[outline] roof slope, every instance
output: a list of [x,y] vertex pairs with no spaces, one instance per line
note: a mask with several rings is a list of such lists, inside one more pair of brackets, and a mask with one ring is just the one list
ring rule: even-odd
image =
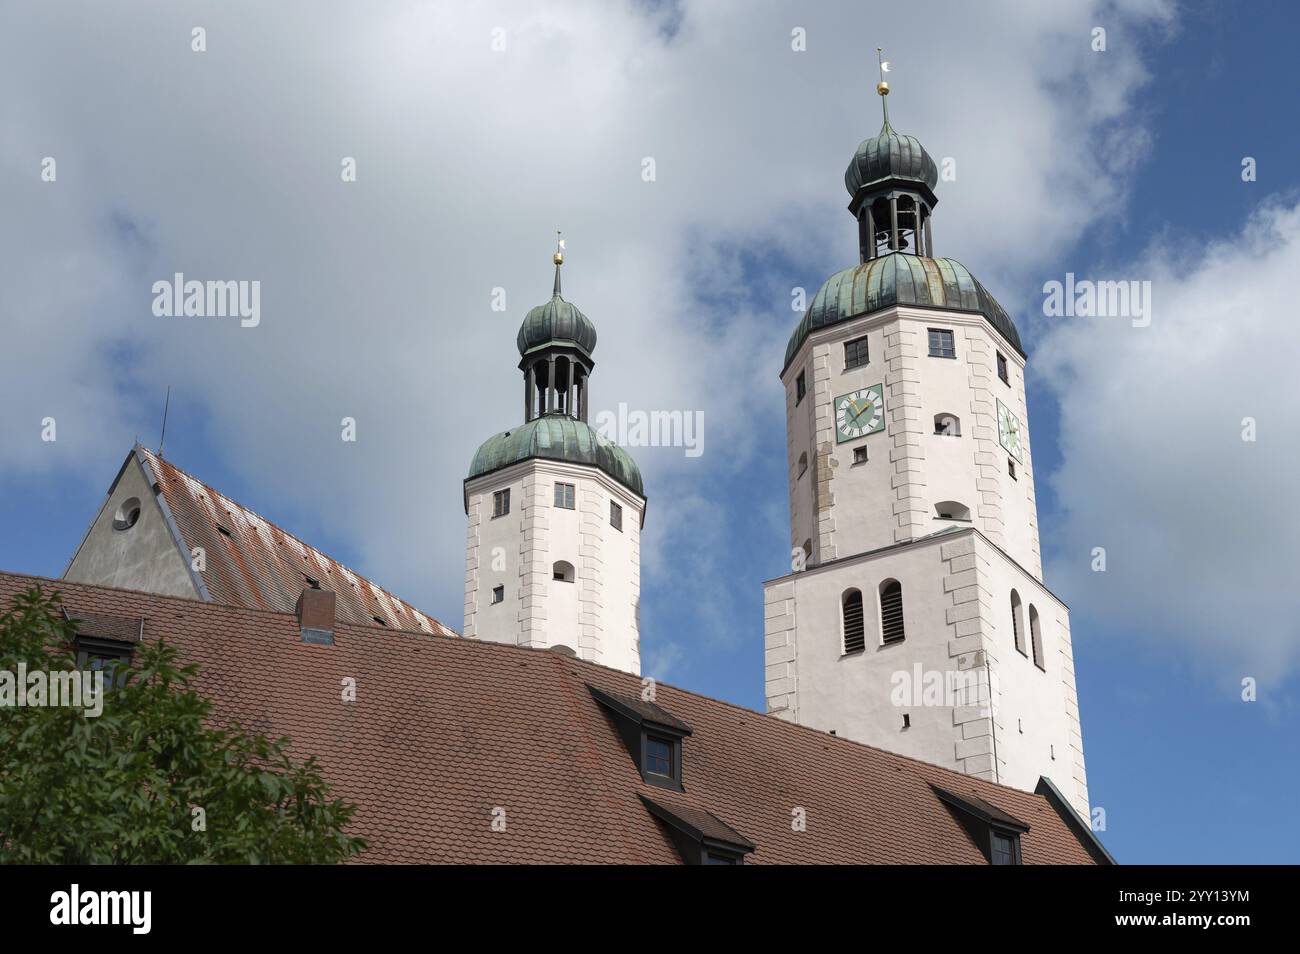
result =
[[187,553],[200,546],[205,550],[206,564],[202,579],[211,602],[291,613],[309,579],[336,593],[338,617],[354,624],[370,625],[377,620],[390,627],[452,635],[456,632],[250,510],[233,501],[138,443],[132,452],[151,474],[172,514]]
[[[0,607],[35,582],[61,590],[68,610],[144,618],[144,639],[166,638],[201,667],[198,688],[214,701],[218,720],[238,720],[260,732],[290,735],[297,756],[315,754],[336,793],[360,805],[351,829],[371,844],[362,859],[373,862],[560,862],[679,863],[671,838],[638,796],[707,812],[757,845],[747,863],[986,863],[982,854],[931,785],[980,799],[1031,826],[1021,839],[1024,863],[1091,863],[1088,851],[1046,797],[998,786],[661,684],[655,701],[694,729],[683,743],[683,795],[644,784],[611,719],[586,686],[639,697],[638,677],[558,654],[473,640],[341,625],[331,646],[302,643],[295,616],[0,573]],[[357,702],[340,702],[340,679],[356,679]],[[792,831],[792,811],[806,810],[807,831]],[[492,831],[493,810],[505,809],[505,831]]]

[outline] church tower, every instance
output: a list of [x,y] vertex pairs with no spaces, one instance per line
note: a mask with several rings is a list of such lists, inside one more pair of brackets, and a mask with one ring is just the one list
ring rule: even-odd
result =
[[769,714],[1028,791],[1046,776],[1086,817],[1088,802],[1067,607],[1043,585],[1024,380],[1025,356],[1015,325],[995,299],[957,260],[933,257],[937,165],[916,138],[895,132],[889,121],[882,75],[883,127],[859,146],[844,175],[858,236],[860,264],[832,275],[819,289],[790,340],[780,378],[786,390],[792,573],[765,583],[766,698]]
[[639,625],[640,539],[646,502],[639,468],[625,450],[599,436],[587,421],[596,332],[593,322],[561,296],[562,240],[556,252],[553,298],[529,311],[518,333],[519,369],[523,378],[523,424],[490,437],[475,453],[463,491],[468,522],[464,636],[524,646],[553,649],[636,674],[640,671]]

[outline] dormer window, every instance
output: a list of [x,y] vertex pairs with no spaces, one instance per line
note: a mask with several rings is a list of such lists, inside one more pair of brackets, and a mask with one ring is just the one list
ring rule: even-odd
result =
[[121,685],[131,660],[134,648],[142,639],[144,622],[142,618],[119,617],[102,614],[71,612],[65,609],[64,616],[72,622],[75,628],[73,647],[78,668],[86,672],[103,671],[106,686]]
[[1028,825],[975,795],[954,792],[930,785],[938,798],[946,804],[991,865],[1018,865],[1022,864],[1020,839],[1022,834],[1030,830]]
[[645,772],[669,779],[673,779],[674,755],[674,744],[673,740],[658,736],[647,734],[645,742]]
[[680,804],[675,799],[652,797],[642,794],[641,799],[647,810],[661,822],[685,864],[692,865],[743,865],[745,855],[754,851],[757,847],[752,841],[710,812],[695,806]]
[[587,685],[593,697],[610,714],[644,782],[663,788],[682,792],[682,741],[692,730],[688,725],[657,704],[631,696],[606,691]]

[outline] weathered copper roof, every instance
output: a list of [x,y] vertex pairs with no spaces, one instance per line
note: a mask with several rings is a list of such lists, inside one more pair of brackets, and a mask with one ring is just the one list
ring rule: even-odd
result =
[[206,567],[201,575],[207,599],[217,603],[292,613],[301,591],[313,581],[336,594],[338,618],[354,624],[372,626],[377,622],[396,629],[413,629],[443,635],[457,635],[453,630],[234,501],[137,443],[134,453],[159,486],[158,491],[171,511],[187,557],[194,547],[204,548]]
[[530,310],[522,323],[517,338],[517,345],[521,356],[533,349],[554,343],[573,344],[590,357],[595,347],[597,338],[595,326],[577,307],[561,298],[557,292],[551,300]]
[[[0,612],[34,584],[59,592],[74,617],[93,613],[145,619],[144,640],[164,639],[199,667],[194,687],[214,703],[214,724],[238,723],[271,737],[289,736],[295,760],[314,755],[334,795],[358,806],[347,830],[368,840],[362,863],[682,863],[669,833],[641,796],[694,820],[706,835],[738,832],[757,847],[746,864],[880,863],[989,864],[983,849],[936,793],[936,788],[989,805],[1029,827],[1020,837],[1024,864],[1085,864],[1107,861],[1083,821],[1059,799],[999,785],[781,720],[659,682],[655,702],[695,730],[682,743],[683,794],[646,784],[615,724],[586,687],[637,697],[644,689],[638,676],[544,650],[410,632],[392,632],[377,640],[374,627],[337,626],[332,646],[305,643],[294,613],[276,613],[0,572]],[[362,702],[339,705],[340,678],[356,679]],[[490,824],[497,806],[509,821],[502,831]],[[793,807],[803,808],[807,826],[791,826]]]
[[630,454],[618,445],[603,438],[587,423],[562,414],[547,414],[510,430],[496,434],[481,445],[473,458],[467,480],[483,475],[525,460],[536,458],[563,461],[596,467],[641,497],[645,496],[641,474]]
[[829,278],[818,291],[791,337],[786,351],[785,368],[789,365],[808,336],[815,330],[896,305],[911,305],[982,314],[1011,347],[1024,356],[1018,330],[1003,308],[960,262],[945,258],[929,258],[901,252],[895,252],[839,272]]
[[938,172],[936,164],[916,138],[897,133],[886,120],[879,134],[862,141],[846,169],[845,184],[850,195],[855,195],[863,185],[888,178],[901,178],[924,182],[931,190],[938,182]]

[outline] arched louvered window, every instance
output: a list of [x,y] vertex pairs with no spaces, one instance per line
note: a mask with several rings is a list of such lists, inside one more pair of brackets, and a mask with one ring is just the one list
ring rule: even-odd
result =
[[1033,656],[1033,660],[1036,666],[1045,671],[1045,661],[1040,629],[1039,615],[1035,607],[1031,604],[1029,608],[1029,622]]
[[862,593],[857,589],[849,589],[842,595],[843,647],[844,654],[856,653],[865,650],[864,617]]
[[1010,596],[1013,635],[1015,648],[1023,655],[1027,655],[1022,618],[1022,601],[1017,591],[1013,589]]
[[901,641],[905,638],[904,616],[901,584],[896,580],[887,580],[880,585],[879,592],[880,602],[882,642],[886,644]]

